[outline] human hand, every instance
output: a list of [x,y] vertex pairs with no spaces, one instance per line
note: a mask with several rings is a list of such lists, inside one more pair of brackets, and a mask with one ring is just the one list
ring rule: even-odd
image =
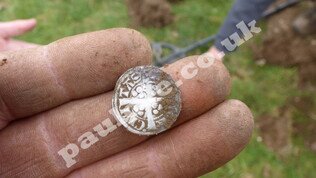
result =
[[[218,59],[208,68],[192,68],[196,63],[198,56],[191,56],[164,67],[163,70],[170,74],[176,81],[180,80],[184,83],[179,87],[182,94],[182,111],[173,128],[156,136],[139,136],[128,132],[125,128],[114,125],[106,127],[102,124],[103,129],[112,129],[102,136],[93,129],[108,117],[115,125],[116,121],[108,111],[111,109],[112,90],[118,77],[128,69],[134,66],[150,64],[152,56],[149,42],[140,34],[134,30],[124,29],[112,29],[69,37],[41,47],[19,51],[0,53],[0,62],[6,59],[0,67],[0,177],[196,177],[216,169],[235,157],[245,146],[249,141],[253,127],[252,115],[246,105],[236,100],[225,100],[230,90],[230,77],[224,65]],[[66,153],[70,159],[64,159],[58,152],[70,144],[71,148]],[[196,71],[196,75],[190,79],[183,78],[183,74],[191,74]],[[90,142],[85,142],[79,138],[86,133],[86,140],[90,138]],[[68,168],[66,164],[70,160],[76,162]],[[99,139],[94,144],[90,143],[95,138]],[[90,144],[90,148],[81,148]]]
[[22,49],[27,48],[37,47],[39,45],[12,39],[12,37],[22,35],[36,27],[36,20],[34,19],[29,19],[27,20],[18,20],[7,22],[0,22],[0,51],[14,50],[18,50]]

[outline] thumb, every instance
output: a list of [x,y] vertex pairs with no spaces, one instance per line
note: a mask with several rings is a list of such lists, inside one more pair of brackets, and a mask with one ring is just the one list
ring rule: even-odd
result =
[[36,25],[36,20],[34,19],[28,19],[26,20],[18,20],[7,22],[0,22],[0,37],[5,38],[9,38],[11,37],[20,35],[25,33],[28,31],[32,30]]

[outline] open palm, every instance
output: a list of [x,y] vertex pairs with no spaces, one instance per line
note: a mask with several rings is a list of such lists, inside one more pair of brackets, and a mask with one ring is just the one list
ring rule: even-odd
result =
[[[171,129],[156,136],[149,137],[132,134],[118,124],[110,113],[114,85],[119,76],[129,68],[140,65],[147,65],[151,63],[152,54],[149,43],[141,34],[134,30],[120,28],[88,33],[66,38],[47,45],[31,49],[0,53],[0,61],[6,58],[6,63],[0,67],[0,177],[136,177],[196,177],[216,169],[235,157],[247,144],[251,136],[253,125],[252,115],[246,105],[236,100],[226,100],[230,90],[230,76],[222,62],[217,60],[209,68],[199,69],[195,77],[191,79],[185,79],[180,73],[185,66],[191,66],[195,64],[198,56],[191,56],[164,67],[163,70],[170,74],[176,81],[181,79],[182,110],[178,120]],[[105,129],[109,129],[109,125],[102,123],[107,117],[113,123],[111,132],[102,135],[93,129],[100,124]],[[72,164],[67,166],[67,160],[57,153],[68,145],[78,149],[69,149],[68,153],[71,157]],[[84,138],[97,138],[98,142],[92,143],[83,143],[80,138],[84,133],[88,133]],[[1,33],[7,37],[22,33]],[[192,73],[191,68],[185,72]]]

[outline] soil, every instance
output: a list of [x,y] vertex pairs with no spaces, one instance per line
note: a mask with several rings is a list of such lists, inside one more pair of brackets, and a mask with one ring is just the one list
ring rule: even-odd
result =
[[300,82],[303,86],[307,83],[313,83],[316,87],[316,32],[308,35],[301,35],[296,32],[293,27],[293,23],[298,16],[308,10],[313,8],[314,4],[309,2],[304,1],[298,5],[287,9],[271,17],[267,21],[267,28],[265,33],[263,36],[263,42],[258,47],[257,44],[254,48],[255,59],[260,60],[264,60],[267,64],[271,64],[276,65],[287,67],[291,67],[295,66],[299,68]]
[[[299,66],[299,70],[300,82],[300,86],[316,86],[316,62],[306,62],[308,63],[304,63],[300,65]],[[314,50],[316,51],[316,47]]]
[[184,0],[167,0],[171,3],[177,3],[182,1]]
[[267,146],[268,147],[277,153],[282,156],[285,156],[289,154],[291,150],[291,145],[292,125],[291,110],[287,107],[282,107],[284,108],[279,109],[275,115],[276,116],[266,115],[262,116],[258,118],[259,123],[258,123],[260,135],[261,136],[263,141]]
[[[296,97],[289,99],[287,103],[282,107],[277,109],[275,113],[258,117],[259,134],[266,146],[277,153],[281,156],[288,156],[291,152],[292,146],[292,142],[291,138],[296,137],[303,138],[305,146],[316,153],[316,101],[312,98],[308,96],[302,96],[300,97]],[[300,112],[300,115],[304,115],[304,119],[297,119],[296,114]]]
[[132,26],[136,27],[136,28],[140,26],[147,27],[151,27],[160,28],[165,26],[173,22],[174,18],[174,17],[171,11],[171,6],[168,1],[164,0],[136,0],[138,1],[132,0],[126,0],[126,2],[128,9],[128,13],[131,18],[132,22]]
[[294,107],[304,114],[306,119],[304,121],[296,122],[293,123],[293,136],[298,136],[303,137],[305,145],[313,151],[316,152],[316,105],[316,101],[315,99],[308,96],[303,96],[305,97],[297,97],[291,102]]
[[303,134],[304,142],[305,146],[306,146],[314,152],[316,153],[316,136],[315,138],[316,132],[316,124],[304,123],[297,123],[293,124],[293,135],[296,136],[302,136]]
[[[298,30],[294,30],[293,23],[298,16],[308,11],[316,6],[315,3],[304,1],[298,5],[287,9],[271,17],[267,21],[267,27],[266,31],[263,35],[263,40],[262,44],[251,46],[258,62],[281,66],[284,67],[297,67],[299,76],[299,88],[311,92],[316,91],[316,35],[315,30],[308,34],[297,33]],[[314,95],[310,96],[303,96],[291,98],[288,101],[283,107],[276,109],[276,112],[268,115],[264,115],[258,118],[260,135],[263,141],[267,146],[281,155],[286,155],[291,148],[291,138],[296,137],[303,138],[305,145],[316,153],[316,103]],[[297,114],[304,116],[298,119]],[[311,29],[316,29],[313,25]],[[307,31],[311,31],[309,28]]]

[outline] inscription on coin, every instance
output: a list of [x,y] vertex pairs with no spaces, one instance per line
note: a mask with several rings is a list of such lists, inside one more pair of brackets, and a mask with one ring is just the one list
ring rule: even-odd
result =
[[131,132],[141,135],[150,135],[157,134],[166,130],[176,121],[181,109],[181,104],[180,91],[171,77],[157,67],[151,66],[138,66],[127,71],[120,77],[116,84],[115,91],[112,102],[114,114],[118,121]]

